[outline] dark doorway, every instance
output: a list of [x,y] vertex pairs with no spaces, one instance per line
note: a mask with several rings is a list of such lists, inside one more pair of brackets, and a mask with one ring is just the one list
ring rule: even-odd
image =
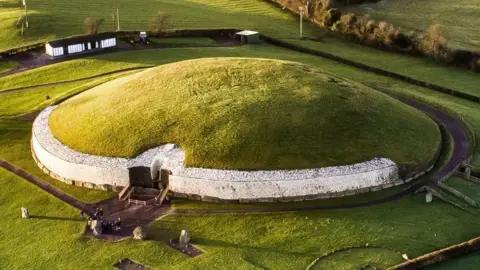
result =
[[137,166],[139,167],[133,167],[129,168],[129,174],[130,184],[133,186],[148,188],[154,188],[154,185],[153,180],[151,177],[151,171],[149,167]]

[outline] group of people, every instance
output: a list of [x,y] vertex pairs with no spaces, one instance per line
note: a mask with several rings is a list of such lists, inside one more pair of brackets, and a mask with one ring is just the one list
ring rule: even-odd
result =
[[[89,224],[94,220],[100,221],[101,226],[103,232],[108,233],[113,231],[117,231],[121,230],[121,220],[120,216],[116,221],[109,221],[103,220],[103,217],[104,213],[103,208],[96,208],[96,210],[93,216],[88,218],[88,224]],[[85,212],[82,209],[79,216],[84,217]]]

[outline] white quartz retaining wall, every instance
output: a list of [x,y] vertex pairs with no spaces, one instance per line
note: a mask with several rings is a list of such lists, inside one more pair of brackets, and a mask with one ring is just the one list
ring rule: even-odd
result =
[[41,168],[52,176],[65,182],[95,188],[102,188],[121,187],[129,184],[129,167],[142,166],[158,169],[166,169],[172,172],[169,178],[169,187],[173,194],[182,197],[212,201],[224,200],[231,201],[244,201],[303,200],[351,195],[385,188],[404,183],[399,177],[398,168],[394,162],[385,158],[378,158],[365,162],[353,165],[313,169],[293,170],[249,171],[222,170],[184,167],[185,152],[174,144],[167,144],[149,150],[134,159],[113,158],[90,155],[73,150],[63,144],[54,137],[50,130],[48,121],[52,111],[57,107],[53,106],[41,112],[33,124],[32,146],[33,156]]

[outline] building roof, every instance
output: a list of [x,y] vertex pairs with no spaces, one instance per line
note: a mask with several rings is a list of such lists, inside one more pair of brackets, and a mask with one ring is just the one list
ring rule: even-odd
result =
[[250,35],[254,35],[259,34],[259,32],[248,30],[244,30],[240,32],[235,33],[237,34],[235,35],[246,35],[246,36]]
[[61,47],[76,44],[84,43],[88,42],[97,41],[110,38],[115,38],[115,34],[113,33],[98,33],[100,34],[93,35],[89,35],[75,36],[57,40],[55,40],[47,42],[47,44],[49,44],[53,47]]

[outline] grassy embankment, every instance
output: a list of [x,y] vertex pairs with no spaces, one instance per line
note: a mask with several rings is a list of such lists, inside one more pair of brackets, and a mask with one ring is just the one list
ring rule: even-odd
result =
[[450,42],[453,47],[474,50],[479,50],[480,46],[480,33],[477,28],[480,23],[480,16],[477,15],[480,11],[480,0],[460,0],[456,1],[442,0],[426,0],[422,1],[408,0],[398,0],[396,1],[382,1],[361,6],[352,6],[350,10],[356,13],[367,13],[371,15],[373,19],[386,21],[402,28],[402,30],[407,32],[412,30],[420,32],[426,29],[433,24],[441,24],[445,30]]
[[[316,211],[308,213],[237,215],[170,216],[156,223],[151,231],[153,240],[138,246],[128,245],[129,252],[123,250],[123,243],[112,245],[104,243],[100,247],[79,237],[82,225],[74,225],[75,234],[63,227],[65,223],[52,224],[37,223],[36,227],[48,227],[48,233],[27,234],[32,244],[14,242],[22,239],[8,232],[8,245],[3,245],[4,250],[12,245],[33,247],[26,257],[22,252],[0,252],[5,258],[0,261],[10,263],[9,268],[19,268],[40,261],[47,267],[60,264],[87,268],[91,265],[105,267],[127,256],[146,264],[160,268],[166,263],[177,268],[195,265],[213,268],[250,268],[256,265],[273,268],[281,267],[287,269],[304,268],[318,256],[346,246],[367,244],[389,247],[412,257],[477,236],[478,231],[477,212],[467,213],[437,200],[426,206],[423,196],[418,195],[378,206],[347,210]],[[268,57],[301,62],[318,67],[359,82],[376,85],[394,92],[421,98],[450,107],[465,116],[478,133],[480,129],[480,119],[477,104],[361,71],[319,58],[265,46],[240,48],[194,49],[176,49],[145,52],[133,52],[100,56],[91,60],[90,74],[102,72],[102,67],[116,64],[119,69],[126,64],[153,64],[185,59],[190,57],[235,56]],[[11,120],[1,120],[6,125],[2,129],[3,140],[1,157],[10,160],[32,172],[36,168],[29,156],[30,123]],[[193,241],[208,252],[194,260],[176,259],[177,253],[164,260],[163,252],[156,241],[177,235],[179,229],[189,228],[193,233]],[[40,252],[33,243],[51,243],[58,254],[54,260],[45,257],[45,248]],[[352,263],[364,264],[376,258],[368,255],[364,261],[346,260],[339,253],[338,260],[333,257],[339,268]],[[28,195],[11,197],[5,202],[13,202],[10,198],[18,198],[43,196],[43,192],[29,190],[22,186],[17,194],[26,189]],[[76,237],[52,238],[49,232],[65,230]],[[21,202],[14,206],[15,214],[10,214],[1,220],[12,220],[12,215],[18,216],[19,205],[31,205]],[[74,195],[83,193],[88,190],[71,187]],[[78,75],[72,72],[65,74],[62,79],[69,79]],[[392,262],[402,260],[397,256],[387,255]],[[22,231],[35,231],[28,227],[18,227]],[[60,71],[66,67],[62,63],[57,66]],[[45,213],[54,216],[60,213]],[[78,250],[85,250],[85,256]],[[4,228],[12,226],[7,223]],[[152,254],[150,247],[155,249]],[[78,213],[73,211],[72,216]]]
[[0,60],[0,74],[3,73],[10,71],[16,68],[17,67],[17,63],[12,61],[2,62]]
[[[178,143],[186,152],[186,166],[195,167],[250,170],[267,169],[292,169],[326,167],[358,163],[378,157],[388,157],[410,170],[418,168],[432,159],[440,142],[440,134],[436,125],[430,118],[418,111],[372,89],[307,65],[276,60],[227,58],[208,58],[170,64],[118,79],[85,92],[63,103],[53,113],[50,120],[50,126],[55,137],[74,149],[86,153],[103,156],[134,157],[151,148],[169,142]],[[421,140],[410,140],[419,133],[423,134]],[[413,153],[406,149],[417,149]]]
[[[273,5],[261,1],[247,0],[235,1],[219,0],[209,1],[205,0],[185,1],[163,0],[159,1],[149,0],[142,0],[133,5],[129,5],[129,1],[115,1],[120,10],[122,23],[122,29],[145,29],[150,18],[159,9],[171,15],[170,28],[240,28],[256,30],[269,35],[305,46],[325,51],[360,62],[382,68],[418,79],[472,93],[478,92],[477,86],[480,82],[480,76],[450,67],[442,67],[429,60],[385,52],[333,38],[324,38],[319,42],[298,40],[298,19]],[[0,43],[0,49],[4,49],[35,41],[78,34],[83,32],[82,22],[86,17],[99,18],[111,18],[111,3],[90,0],[86,2],[77,0],[63,3],[55,3],[56,8],[51,10],[52,0],[40,0],[30,3],[29,8],[31,14],[29,18],[31,27],[24,38],[15,35],[12,25],[20,13],[20,7],[16,0],[7,0],[2,8],[0,4],[0,16],[6,19],[0,23],[1,34]],[[475,19],[468,19],[475,13],[465,6],[459,9],[444,11],[462,20],[445,19],[451,29],[458,29],[457,22],[462,28],[464,21],[472,21],[474,26]],[[322,35],[323,30],[314,27],[309,23],[304,23],[304,32],[306,36],[315,36]],[[428,23],[438,21],[444,22],[444,18],[427,16],[415,16],[416,20],[424,20]],[[418,7],[421,3],[416,3],[416,12],[420,12],[424,9]],[[432,11],[433,0],[427,4]],[[103,30],[110,30],[106,23]],[[81,5],[83,8],[74,8]]]
[[[106,72],[134,66],[141,66],[162,64],[191,58],[223,56],[240,56],[274,58],[300,62],[316,66],[350,79],[394,92],[420,98],[449,107],[465,116],[478,134],[480,130],[480,121],[477,111],[479,106],[475,103],[466,101],[419,87],[406,84],[395,80],[365,72],[343,65],[317,57],[287,51],[282,49],[264,45],[229,48],[207,48],[197,49],[193,48],[173,49],[164,49],[151,51],[129,52],[97,56],[90,58],[70,61],[26,72],[24,77],[15,75],[0,79],[0,89],[6,89],[5,85],[16,87],[35,85],[35,78],[39,78],[42,83],[70,80],[101,74]],[[43,102],[40,95],[37,105]],[[80,70],[83,72],[69,72],[72,70]],[[8,93],[5,97],[14,93]]]

